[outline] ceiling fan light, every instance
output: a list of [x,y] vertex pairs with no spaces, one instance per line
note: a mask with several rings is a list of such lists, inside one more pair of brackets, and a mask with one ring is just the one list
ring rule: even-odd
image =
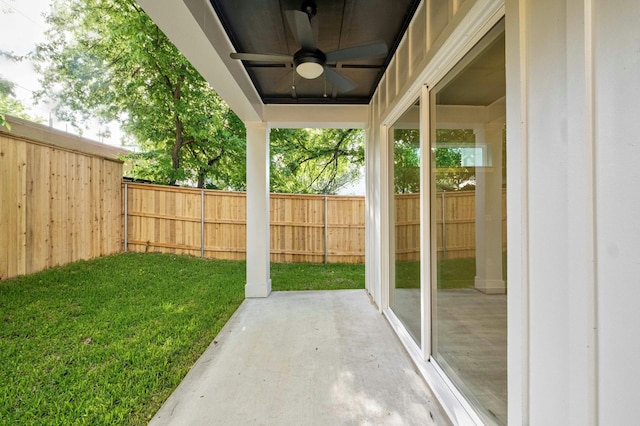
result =
[[314,79],[318,77],[322,74],[324,70],[323,66],[319,63],[315,62],[303,62],[296,65],[296,72],[302,77],[306,79]]

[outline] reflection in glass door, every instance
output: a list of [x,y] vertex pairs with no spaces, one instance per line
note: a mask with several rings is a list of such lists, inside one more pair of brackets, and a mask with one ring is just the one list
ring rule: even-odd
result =
[[505,137],[505,49],[504,25],[500,22],[431,92],[432,197],[432,234],[438,238],[437,251],[432,257],[432,357],[487,424],[507,424],[507,349],[505,195],[506,186]]
[[420,345],[421,320],[420,285],[420,131],[419,127],[420,105],[416,102],[394,123],[390,133],[390,150],[393,154],[393,188],[391,204],[391,236],[393,260],[389,297],[389,303],[392,310],[419,347]]

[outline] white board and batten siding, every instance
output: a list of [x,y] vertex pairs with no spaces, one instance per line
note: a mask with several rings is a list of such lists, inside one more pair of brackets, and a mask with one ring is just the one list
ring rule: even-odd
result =
[[506,16],[507,123],[507,195],[509,374],[509,424],[590,425],[636,424],[640,418],[637,385],[640,381],[640,308],[640,259],[637,254],[640,237],[640,195],[633,189],[640,180],[640,92],[640,2],[633,0],[465,0],[423,0],[371,102],[367,149],[367,288],[380,306],[385,306],[385,282],[388,278],[388,196],[387,128],[420,96],[420,87],[432,87],[497,19],[491,11]]

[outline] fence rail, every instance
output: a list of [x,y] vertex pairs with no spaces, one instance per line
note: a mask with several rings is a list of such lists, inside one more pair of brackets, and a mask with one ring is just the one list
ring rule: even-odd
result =
[[[204,257],[237,260],[246,259],[246,193],[170,187],[144,184],[124,183],[123,187],[125,226],[125,250],[138,251],[155,251],[190,254]],[[364,197],[275,194],[270,195],[271,240],[271,260],[275,262],[348,263],[364,263]]]
[[[131,183],[123,183],[123,191],[125,251],[155,251],[187,254],[211,258],[242,260],[246,258],[246,193],[217,191]],[[350,263],[364,263],[365,227],[364,196],[339,196],[270,194],[270,246],[271,260],[275,262]],[[439,257],[456,258],[473,256],[475,252],[475,193],[471,192],[439,193],[436,198],[436,236]],[[417,260],[419,256],[420,234],[419,194],[406,194],[395,197],[396,255],[401,260]],[[503,227],[503,239],[506,243],[506,231]],[[503,209],[506,208],[503,196]]]
[[[475,256],[475,234],[476,228],[475,191],[463,191],[461,192],[441,192],[436,194],[433,212],[435,216],[435,224],[432,234],[436,237],[437,255],[439,259],[469,258]],[[420,247],[419,194],[403,194],[395,196],[395,227],[396,231],[395,250],[397,260],[415,261],[419,259],[420,253]],[[502,241],[503,249],[506,249],[506,190],[502,190]]]

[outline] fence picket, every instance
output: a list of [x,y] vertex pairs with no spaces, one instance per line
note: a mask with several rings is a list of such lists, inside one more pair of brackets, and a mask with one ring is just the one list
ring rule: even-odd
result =
[[[212,258],[242,260],[246,259],[246,193],[218,191],[129,183],[130,200],[129,217],[133,218],[128,235],[129,250],[186,253]],[[364,219],[364,197],[287,194],[271,194],[271,260],[275,262],[364,263],[365,238]],[[475,251],[475,195],[472,191],[436,196],[437,210],[436,226],[439,256],[450,258],[471,257]],[[417,260],[419,249],[419,194],[396,195],[396,252],[405,260]],[[180,234],[169,230],[181,229]],[[153,201],[163,199],[162,205]],[[195,202],[195,197],[200,198],[200,203]]]

